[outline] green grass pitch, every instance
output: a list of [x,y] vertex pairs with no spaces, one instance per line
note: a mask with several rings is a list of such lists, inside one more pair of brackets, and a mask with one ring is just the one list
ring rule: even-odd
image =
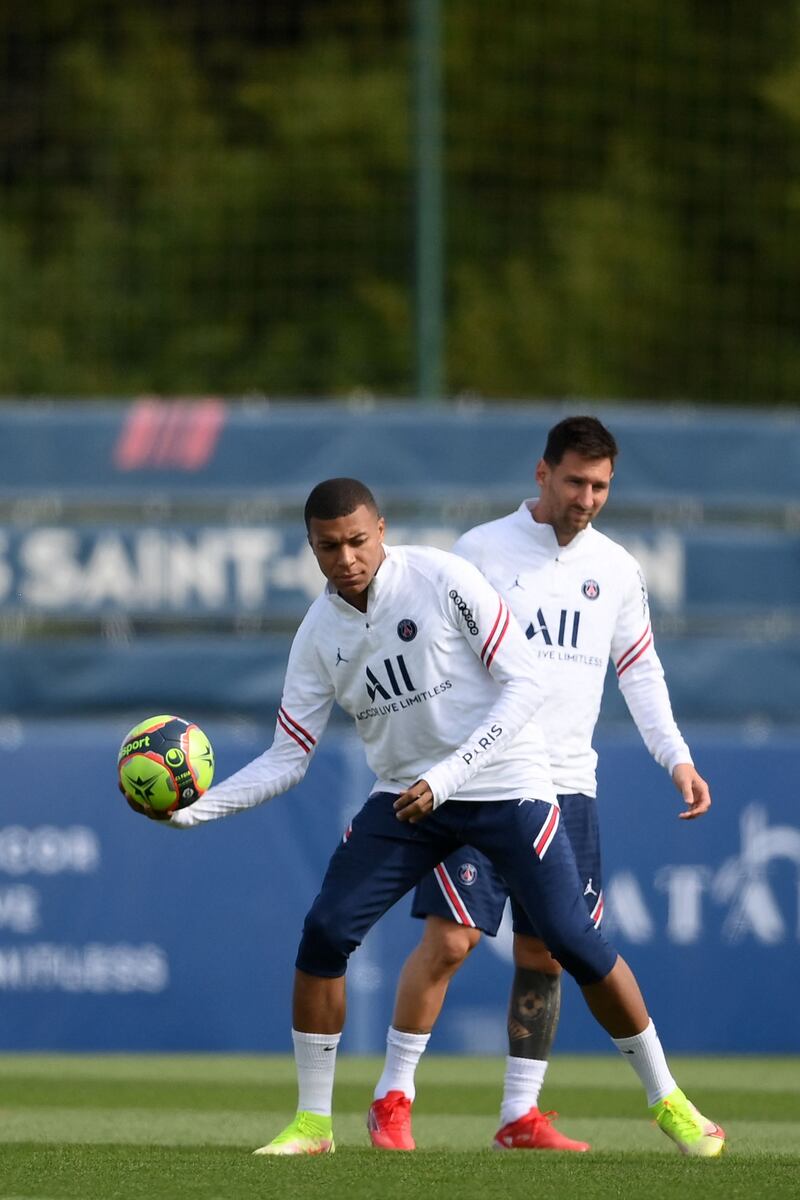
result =
[[674,1059],[674,1074],[701,1109],[727,1129],[730,1147],[719,1161],[687,1160],[650,1124],[637,1081],[622,1061],[614,1057],[556,1057],[550,1070],[541,1106],[560,1112],[559,1128],[594,1145],[591,1154],[494,1153],[488,1148],[497,1124],[502,1072],[502,1060],[429,1056],[420,1065],[414,1119],[416,1154],[384,1154],[369,1147],[364,1121],[380,1061],[340,1054],[335,1097],[336,1155],[304,1159],[253,1158],[250,1151],[279,1132],[295,1111],[294,1067],[289,1057],[175,1056],[0,1056],[0,1198],[35,1200],[232,1200],[281,1197],[401,1198],[405,1200],[511,1200],[535,1197],[632,1200],[800,1197],[800,1060],[792,1058]]

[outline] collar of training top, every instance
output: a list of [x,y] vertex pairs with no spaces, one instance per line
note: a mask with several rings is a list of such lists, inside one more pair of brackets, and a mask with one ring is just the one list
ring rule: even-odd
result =
[[[389,585],[389,576],[396,566],[397,561],[390,547],[384,544],[384,557],[367,589],[368,595],[368,609],[377,601]],[[325,588],[325,595],[342,610],[363,618],[365,614],[341,597],[332,583],[328,581]]]
[[586,528],[580,531],[564,546],[559,545],[553,526],[549,523],[537,521],[533,515],[532,508],[538,503],[538,498],[528,498],[521,503],[515,514],[528,535],[534,539],[538,544],[562,555],[577,548],[587,536],[593,528],[591,522],[587,524]]

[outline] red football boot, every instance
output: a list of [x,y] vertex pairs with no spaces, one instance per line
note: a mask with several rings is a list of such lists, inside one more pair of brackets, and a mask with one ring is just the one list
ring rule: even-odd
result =
[[552,1111],[543,1113],[536,1107],[532,1107],[526,1114],[501,1128],[494,1137],[493,1148],[499,1150],[511,1150],[516,1149],[584,1152],[590,1150],[590,1144],[570,1139],[558,1131],[551,1122],[558,1114]]
[[386,1096],[372,1102],[367,1119],[367,1126],[372,1144],[376,1147],[385,1150],[412,1151],[416,1148],[411,1129],[411,1100],[399,1090],[390,1090]]

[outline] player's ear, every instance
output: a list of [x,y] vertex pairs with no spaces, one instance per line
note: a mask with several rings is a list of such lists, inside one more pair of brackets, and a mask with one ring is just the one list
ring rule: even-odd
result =
[[535,474],[535,479],[538,486],[542,487],[546,480],[549,469],[548,465],[542,457],[537,464]]
[[380,542],[384,542],[385,528],[385,519],[382,515],[378,515],[377,524],[378,537]]

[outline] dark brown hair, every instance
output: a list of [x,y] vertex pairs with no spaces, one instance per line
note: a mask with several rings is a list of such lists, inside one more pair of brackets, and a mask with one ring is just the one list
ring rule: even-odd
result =
[[595,460],[609,458],[613,467],[618,451],[618,446],[613,436],[597,418],[590,416],[576,416],[566,418],[550,429],[543,456],[548,465],[555,466],[561,462],[566,452],[572,450],[582,457]]

